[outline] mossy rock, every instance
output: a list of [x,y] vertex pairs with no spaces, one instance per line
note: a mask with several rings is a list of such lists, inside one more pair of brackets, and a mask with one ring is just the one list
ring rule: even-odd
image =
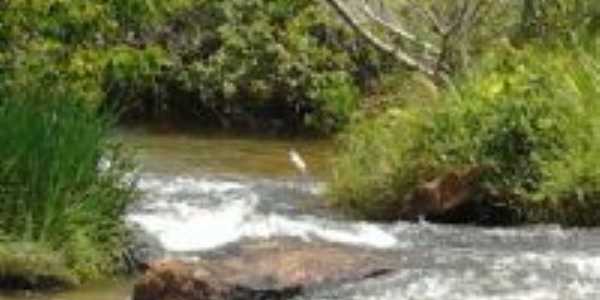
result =
[[61,254],[51,250],[41,244],[24,242],[10,242],[8,243],[0,243],[0,289],[14,290],[27,289],[58,289],[73,286],[79,284],[76,278],[68,269],[64,258]]

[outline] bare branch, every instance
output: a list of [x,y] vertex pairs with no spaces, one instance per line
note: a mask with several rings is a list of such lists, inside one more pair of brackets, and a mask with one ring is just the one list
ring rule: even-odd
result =
[[388,30],[392,33],[413,43],[429,51],[434,54],[439,54],[440,50],[432,44],[425,41],[420,41],[415,34],[411,33],[402,26],[402,25],[395,22],[397,24],[393,24],[376,15],[372,10],[370,6],[363,0],[362,12],[369,18],[374,21]]
[[495,27],[487,28],[485,32],[478,30],[482,24],[495,21],[486,17],[501,13],[504,5],[514,0],[439,0],[435,1],[405,0],[398,2],[398,18],[390,16],[391,5],[381,0],[326,0],[327,4],[331,6],[346,23],[369,43],[380,51],[390,54],[400,63],[410,68],[426,74],[437,82],[443,82],[448,83],[448,78],[452,73],[466,68],[470,63],[470,55],[476,52],[472,41],[479,41],[483,38],[494,38],[490,32]]
[[408,67],[419,71],[433,77],[436,73],[432,68],[394,45],[389,44],[380,39],[364,26],[361,25],[355,16],[351,12],[342,2],[342,0],[326,0],[327,3],[341,16],[343,20],[359,34],[362,36],[371,44],[376,48],[385,53],[392,55],[400,62]]
[[434,12],[432,10],[428,9],[427,9],[413,0],[408,0],[407,3],[411,4],[411,8],[431,23],[436,33],[441,34],[446,31],[445,27]]

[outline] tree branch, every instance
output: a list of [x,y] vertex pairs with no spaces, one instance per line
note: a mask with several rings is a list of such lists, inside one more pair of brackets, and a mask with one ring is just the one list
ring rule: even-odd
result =
[[362,12],[369,18],[374,21],[388,30],[392,33],[413,43],[429,51],[434,54],[439,54],[441,50],[432,44],[424,41],[420,41],[416,36],[405,29],[402,25],[398,24],[393,24],[376,15],[367,3],[363,0]]
[[358,20],[352,14],[350,10],[339,0],[325,0],[342,18],[350,27],[369,42],[374,47],[383,52],[392,55],[397,60],[409,68],[417,70],[431,77],[437,76],[435,70],[394,45],[390,45],[377,37],[369,30],[360,24]]

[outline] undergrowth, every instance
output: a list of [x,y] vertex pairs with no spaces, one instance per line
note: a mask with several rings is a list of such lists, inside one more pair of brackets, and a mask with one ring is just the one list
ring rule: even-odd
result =
[[458,80],[456,86],[445,91],[438,101],[429,105],[408,105],[388,110],[375,119],[364,119],[353,126],[342,139],[342,145],[330,191],[334,204],[362,217],[391,219],[396,218],[402,209],[404,200],[418,185],[448,172],[470,166],[487,166],[490,171],[480,178],[479,185],[505,196],[508,205],[524,214],[528,222],[555,222],[568,225],[598,225],[597,211],[600,206],[600,124],[597,117],[600,110],[600,68],[597,42],[588,40],[572,44],[528,46],[520,50],[506,45],[483,59],[481,65]]

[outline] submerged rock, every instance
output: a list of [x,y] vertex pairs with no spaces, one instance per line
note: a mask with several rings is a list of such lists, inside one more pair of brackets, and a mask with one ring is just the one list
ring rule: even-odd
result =
[[329,246],[305,246],[294,249],[275,243],[246,248],[238,255],[196,262],[185,262],[174,260],[156,261],[148,264],[144,276],[135,284],[133,300],[167,300],[270,299],[288,299],[298,295],[304,291],[329,285],[381,276],[392,271],[389,262],[361,251]]

